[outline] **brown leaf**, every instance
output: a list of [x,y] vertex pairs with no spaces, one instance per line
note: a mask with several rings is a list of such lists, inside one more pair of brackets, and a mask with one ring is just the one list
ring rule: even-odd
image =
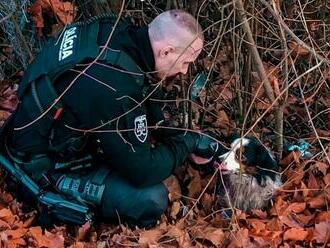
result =
[[197,198],[201,192],[202,190],[201,181],[201,177],[198,171],[193,169],[190,167],[188,167],[188,174],[190,175],[191,179],[191,180],[188,186],[188,197],[193,198]]
[[325,184],[329,186],[330,184],[330,173],[328,173],[324,178],[323,176],[323,180]]
[[10,193],[6,192],[2,192],[0,195],[0,199],[6,203],[9,203],[13,201],[14,199],[12,195]]
[[284,234],[283,239],[286,240],[303,241],[305,240],[308,234],[308,232],[303,229],[293,228],[289,228]]
[[269,81],[273,89],[275,96],[276,97],[280,95],[281,81],[279,78],[279,69],[275,66],[269,63],[264,63],[264,67],[266,71],[267,75],[269,79]]
[[287,166],[294,162],[299,164],[300,162],[299,160],[300,156],[300,152],[298,151],[293,151],[291,152],[285,157],[280,161],[280,164],[284,166]]
[[72,248],[85,248],[85,246],[84,242],[75,242],[72,246]]
[[76,238],[76,241],[84,241],[84,240],[89,232],[90,231],[91,223],[89,222],[87,222],[81,226],[78,230]]
[[171,209],[171,211],[170,216],[174,219],[176,219],[176,215],[179,213],[180,209],[180,202],[176,201],[174,202],[173,203]]
[[0,210],[0,219],[2,219],[7,222],[10,223],[11,223],[13,219],[15,219],[11,211],[7,208],[4,208]]
[[224,110],[222,110],[218,112],[217,116],[218,116],[216,120],[212,125],[214,127],[221,129],[221,132],[226,136],[228,136],[230,132],[231,128],[231,123],[229,118],[227,114]]
[[219,100],[219,102],[224,101],[231,102],[234,96],[234,95],[232,91],[228,85],[232,80],[229,80],[231,81],[223,85],[219,85],[217,89],[217,93],[218,93],[216,100]]
[[330,135],[330,131],[328,130],[319,129],[317,128],[316,130],[319,136],[329,137]]
[[[326,80],[330,80],[330,67],[326,67],[324,73],[323,71],[323,75]],[[330,107],[330,106],[326,106],[329,107]]]
[[9,239],[17,239],[21,238],[26,234],[27,230],[28,229],[20,228],[19,229],[13,230],[7,230],[5,231]]
[[268,221],[266,225],[266,229],[272,231],[282,231],[282,226],[283,226],[282,224],[276,216],[275,218],[273,218],[269,221]]
[[221,65],[219,69],[220,69],[220,71],[219,75],[225,80],[229,80],[232,76],[233,72],[232,74],[232,69],[229,65],[229,63],[224,63],[226,64]]
[[27,245],[26,241],[22,238],[18,238],[14,239],[8,240],[8,248],[14,248],[23,247],[27,247]]
[[191,242],[190,237],[187,231],[184,227],[184,222],[182,221],[183,222],[179,222],[174,226],[170,226],[168,232],[163,236],[169,237],[176,240],[177,244],[178,244],[177,247],[188,248],[192,247],[191,246]]
[[297,188],[298,185],[301,185],[302,179],[303,179],[305,175],[304,166],[300,164],[299,165],[298,167],[291,167],[287,170],[284,173],[287,178],[287,181],[284,183],[283,188],[284,189],[292,189]]
[[325,176],[327,174],[327,170],[329,166],[325,163],[318,161],[313,165]]
[[318,213],[318,215],[316,217],[316,222],[318,223],[323,221],[330,222],[330,211],[325,211]]
[[309,223],[314,217],[314,213],[313,215],[297,214],[299,215],[295,215],[294,217],[297,221],[305,226],[309,224]]
[[221,228],[217,228],[209,226],[208,226],[201,225],[194,228],[193,233],[194,237],[202,240],[206,240],[210,241],[213,245],[217,246],[217,247],[221,245],[225,238],[225,235]]
[[287,243],[285,241],[283,248],[291,248],[291,246]]
[[23,225],[25,228],[30,227],[35,220],[36,219],[36,215],[35,214],[31,216],[26,220],[24,221]]
[[306,204],[305,202],[297,203],[299,202],[295,202],[290,204],[288,204],[290,205],[286,208],[284,213],[286,214],[293,213],[291,212],[295,213],[299,213],[303,212],[306,208]]
[[263,101],[258,101],[256,104],[256,108],[260,110],[265,110],[270,108],[271,104],[267,102]]
[[214,197],[213,197],[209,194],[208,193],[204,193],[201,200],[202,205],[204,210],[209,211],[210,211],[214,203]]
[[147,247],[146,245],[152,244],[156,244],[164,232],[163,230],[159,229],[151,229],[146,231],[140,232],[139,241],[138,241],[141,246],[146,247]]
[[253,247],[250,241],[249,237],[249,233],[248,229],[244,228],[245,229],[239,229],[233,236],[231,242],[228,247],[228,248],[232,248],[243,247],[241,248],[249,247]]
[[252,230],[251,231],[254,235],[258,235],[265,230],[266,226],[264,222],[259,220],[255,220],[257,219],[253,220],[249,220],[249,224],[252,226]]
[[73,3],[67,2],[63,2],[55,1],[56,3],[56,7],[55,11],[57,15],[63,24],[70,24],[74,20],[75,14],[75,7]]
[[266,219],[267,217],[267,212],[265,211],[263,211],[259,209],[253,209],[252,211],[253,215],[259,217],[261,219]]
[[12,212],[7,208],[4,208],[0,210],[0,219],[4,219],[12,216]]
[[292,50],[298,55],[303,55],[301,56],[308,55],[309,53],[309,51],[305,48],[300,45],[296,42],[295,41],[291,41],[288,43],[288,47]]
[[216,246],[220,246],[224,240],[225,239],[225,235],[221,228],[217,228],[211,227],[207,227],[205,230],[205,239],[209,240],[210,241]]
[[34,23],[36,28],[39,29],[44,27],[44,20],[42,14],[42,7],[43,9],[42,1],[38,0],[29,8],[29,11],[31,14],[33,18]]
[[313,173],[310,170],[309,175],[308,181],[307,183],[307,187],[310,189],[319,189],[320,187],[320,186]]
[[305,198],[309,195],[310,191],[307,187],[303,181],[301,181],[301,188],[303,193],[303,197],[305,197]]
[[62,234],[60,233],[54,233],[48,232],[46,229],[45,234],[45,238],[46,236],[49,241],[50,245],[51,248],[64,248],[64,238]]
[[302,226],[294,219],[293,219],[292,215],[282,215],[284,216],[279,216],[279,219],[282,223],[291,228],[301,228]]
[[328,222],[320,222],[319,224],[315,224],[314,235],[313,239],[317,241],[319,243],[327,244],[330,240],[330,223]]
[[0,228],[3,229],[9,229],[10,227],[10,225],[6,222],[2,220],[0,220]]
[[248,215],[244,212],[240,210],[237,210],[235,215],[236,215],[237,220],[246,220],[247,216]]
[[39,247],[44,247],[59,248],[63,248],[64,246],[64,239],[62,235],[60,234],[53,234],[46,231],[45,234],[43,234],[41,229],[38,225],[37,227],[33,227],[29,228],[29,236],[35,240]]
[[172,202],[180,199],[181,197],[181,188],[178,179],[173,175],[172,175],[164,181],[163,182],[167,188],[169,192],[169,198],[170,202]]
[[273,205],[271,210],[270,211],[271,215],[277,216],[278,215],[282,215],[287,208],[288,207],[288,203],[284,201],[282,197],[280,196],[278,196],[275,201],[275,204]]
[[29,8],[29,12],[32,14],[34,22],[36,27],[39,31],[39,35],[41,35],[41,30],[44,26],[44,19],[43,14],[46,13],[51,13],[56,15],[63,25],[64,24],[70,24],[73,20],[75,16],[75,7],[73,3],[67,2],[63,2],[59,0],[38,0],[34,2],[34,4]]
[[310,208],[321,208],[325,206],[326,202],[326,200],[324,196],[320,195],[315,197],[314,197],[307,200],[307,203]]

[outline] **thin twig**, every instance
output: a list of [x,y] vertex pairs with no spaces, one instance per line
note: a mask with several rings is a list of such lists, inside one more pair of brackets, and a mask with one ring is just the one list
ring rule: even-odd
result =
[[255,42],[253,38],[251,29],[247,19],[242,1],[243,0],[239,0],[235,3],[237,4],[238,14],[240,17],[241,21],[243,24],[243,28],[247,36],[248,41],[251,45],[249,47],[253,57],[254,61],[256,64],[258,71],[258,73],[263,83],[267,96],[272,103],[275,99],[273,90],[269,81],[264,67],[258,51],[255,45]]
[[273,16],[282,26],[289,35],[301,46],[307,50],[321,61],[322,61],[329,65],[330,64],[330,60],[317,53],[314,49],[309,46],[304,42],[297,36],[296,36],[294,32],[289,28],[281,17],[281,16],[276,14],[276,13],[269,4],[269,3],[264,0],[260,0],[267,8],[269,11]]

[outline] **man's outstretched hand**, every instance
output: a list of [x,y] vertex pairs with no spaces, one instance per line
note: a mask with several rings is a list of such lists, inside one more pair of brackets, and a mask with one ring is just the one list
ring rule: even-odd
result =
[[212,165],[215,161],[216,157],[225,153],[229,150],[228,149],[207,134],[200,134],[200,136],[196,143],[196,147],[195,151],[191,154],[190,153],[189,159],[196,165]]

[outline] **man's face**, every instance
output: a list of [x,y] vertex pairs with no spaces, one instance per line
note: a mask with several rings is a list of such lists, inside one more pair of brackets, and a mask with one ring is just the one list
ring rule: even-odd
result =
[[199,55],[203,47],[203,41],[198,37],[192,44],[186,48],[181,49],[175,48],[171,46],[166,47],[159,58],[155,58],[157,74],[160,79],[164,77],[169,77],[174,76],[181,73],[186,74],[188,70],[189,65],[195,61]]

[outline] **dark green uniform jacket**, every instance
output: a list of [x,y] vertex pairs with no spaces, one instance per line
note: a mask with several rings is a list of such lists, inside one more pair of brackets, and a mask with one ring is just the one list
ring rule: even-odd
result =
[[[144,82],[140,82],[131,74],[111,65],[97,62],[87,70],[86,74],[80,76],[68,91],[64,95],[61,101],[64,106],[64,111],[62,116],[54,125],[50,135],[42,132],[44,123],[48,120],[41,120],[22,130],[13,132],[10,146],[16,151],[31,154],[47,153],[56,160],[65,160],[96,149],[109,166],[136,185],[144,186],[159,183],[170,175],[175,167],[182,164],[187,155],[192,152],[195,147],[197,135],[188,133],[164,138],[152,149],[150,141],[151,129],[145,127],[153,126],[162,119],[161,106],[157,103],[143,100],[154,88],[153,83],[146,75]],[[154,70],[154,59],[147,27],[138,28],[129,24],[124,30],[115,31],[109,46],[112,49],[124,51],[133,59],[143,72],[149,72]],[[72,70],[67,71],[55,80],[54,85],[58,94],[62,93],[70,83],[78,74],[77,70],[81,71],[87,65],[78,65]],[[20,127],[33,120],[28,115],[30,104],[23,98],[14,119],[14,127]],[[101,26],[98,38],[99,45],[104,44],[109,36],[110,28],[109,23],[103,22]],[[74,118],[63,118],[69,110]],[[159,88],[151,97],[156,98],[160,95]],[[74,130],[78,129],[89,130],[95,128],[94,132],[86,132]],[[56,59],[57,55],[48,59]],[[86,137],[82,139],[78,137]]]

